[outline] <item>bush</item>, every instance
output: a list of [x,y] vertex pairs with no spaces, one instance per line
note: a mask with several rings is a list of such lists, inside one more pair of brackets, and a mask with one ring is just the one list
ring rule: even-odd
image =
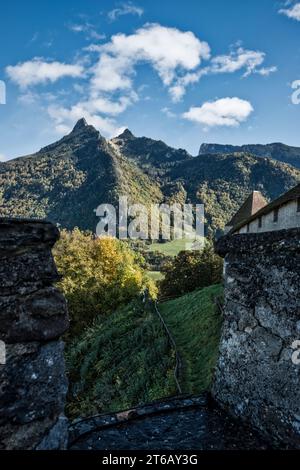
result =
[[165,274],[165,278],[160,284],[160,289],[162,297],[177,297],[195,290],[221,283],[222,279],[223,261],[215,252],[211,243],[207,243],[202,251],[184,251],[178,254],[176,258],[166,266],[164,270]]
[[155,285],[146,275],[141,266],[142,258],[131,250],[126,243],[113,238],[96,239],[89,233],[85,233],[76,228],[71,232],[62,229],[61,237],[54,250],[54,256],[59,272],[63,276],[59,286],[67,298],[71,322],[70,335],[80,334],[84,328],[90,324],[95,317],[108,314],[115,310],[118,306],[129,302],[147,288],[151,296],[155,295]]

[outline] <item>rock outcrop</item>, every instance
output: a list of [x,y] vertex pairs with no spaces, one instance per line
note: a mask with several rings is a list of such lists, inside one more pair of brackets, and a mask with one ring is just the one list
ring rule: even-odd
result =
[[225,258],[225,294],[224,323],[220,349],[220,355],[213,389],[213,393],[218,402],[235,416],[248,422],[260,431],[274,443],[284,443],[287,447],[300,449],[300,365],[293,359],[295,352],[293,345],[300,337],[300,229],[293,229],[269,233],[226,236],[220,239],[216,247],[219,254]]
[[51,252],[51,248],[59,237],[59,233],[56,227],[50,223],[30,220],[0,219],[0,338],[2,350],[0,369],[0,449],[64,449],[67,445],[68,423],[64,413],[65,398],[67,389],[63,351],[63,343],[59,338],[67,329],[69,324],[66,303],[62,294],[52,285],[59,278]]

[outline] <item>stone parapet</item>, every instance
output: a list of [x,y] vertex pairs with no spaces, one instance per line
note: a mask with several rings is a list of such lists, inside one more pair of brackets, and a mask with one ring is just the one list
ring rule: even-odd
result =
[[59,232],[53,224],[47,222],[21,219],[0,219],[0,335],[1,347],[5,349],[1,356],[4,363],[0,364],[0,449],[62,449],[67,447],[67,420],[64,415],[65,398],[67,390],[63,350],[64,346],[59,337],[68,329],[69,323],[65,298],[53,284],[60,279],[52,256],[51,249],[59,237]]
[[216,251],[225,258],[225,291],[224,322],[220,348],[220,354],[213,389],[213,394],[217,401],[235,416],[248,422],[273,442],[283,443],[288,447],[300,449],[300,366],[296,359],[296,341],[300,339],[300,229],[291,229],[271,233],[224,236],[216,244]]

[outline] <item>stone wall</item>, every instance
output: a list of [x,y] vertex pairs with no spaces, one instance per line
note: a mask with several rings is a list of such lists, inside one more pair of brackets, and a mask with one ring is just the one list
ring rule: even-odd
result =
[[294,341],[300,339],[300,228],[269,233],[227,236],[220,239],[216,246],[218,253],[225,258],[225,294],[224,323],[220,349],[220,354],[213,389],[213,394],[217,401],[235,416],[248,422],[259,430],[274,443],[281,442],[290,447],[300,449],[300,366],[293,363],[292,356],[294,352],[292,346]]
[[[0,449],[64,449],[67,444],[67,420],[64,415],[65,398],[67,389],[63,351],[63,343],[59,338],[67,329],[69,324],[65,299],[53,285],[59,278],[51,252],[51,248],[59,237],[58,228],[47,222],[27,220],[0,219],[0,339],[2,347],[2,360],[5,364],[0,365]],[[5,359],[3,352],[5,346]]]

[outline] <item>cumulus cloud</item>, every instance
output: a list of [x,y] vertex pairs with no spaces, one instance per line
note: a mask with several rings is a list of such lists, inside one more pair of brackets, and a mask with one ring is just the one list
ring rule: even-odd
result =
[[0,153],[0,162],[4,162],[8,160],[8,159],[5,155]]
[[56,61],[48,62],[40,58],[34,58],[34,59],[12,66],[6,66],[6,73],[12,81],[24,89],[33,85],[44,84],[48,82],[53,83],[59,79],[65,77],[70,77],[77,78],[81,76],[84,71],[82,66],[78,64],[67,64]]
[[143,8],[140,7],[136,5],[131,2],[126,2],[128,3],[121,3],[119,7],[109,11],[107,15],[110,21],[116,21],[118,17],[126,15],[136,15],[140,17],[142,16],[144,12]]
[[279,13],[284,15],[288,17],[297,21],[300,21],[300,4],[299,2],[294,5],[288,8],[279,10]]
[[132,78],[135,72],[135,67],[139,62],[149,63],[159,75],[164,85],[170,88],[170,93],[174,95],[173,86],[178,74],[193,70],[199,66],[203,59],[209,59],[210,55],[210,46],[205,42],[200,40],[191,32],[183,32],[175,28],[165,27],[158,24],[147,24],[134,33],[129,35],[121,34],[114,35],[109,42],[99,47],[98,50],[100,54],[99,61],[95,66],[93,72],[92,85],[95,90],[110,91],[132,89]]
[[236,97],[231,98],[227,97],[211,102],[205,102],[201,107],[191,107],[187,112],[183,114],[183,118],[194,122],[202,124],[208,127],[221,126],[236,127],[246,120],[253,111],[253,108],[250,102]]

